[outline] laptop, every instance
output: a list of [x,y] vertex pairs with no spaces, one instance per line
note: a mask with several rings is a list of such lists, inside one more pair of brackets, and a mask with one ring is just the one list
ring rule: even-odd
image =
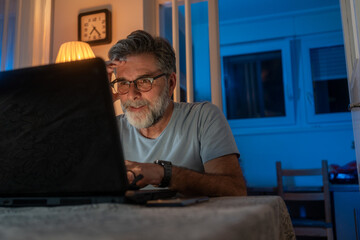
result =
[[159,198],[169,198],[175,195],[175,191],[129,191],[120,138],[104,61],[98,58],[88,60],[26,68],[16,70],[0,72],[0,206],[52,206],[111,202],[120,203],[127,202],[142,203]]

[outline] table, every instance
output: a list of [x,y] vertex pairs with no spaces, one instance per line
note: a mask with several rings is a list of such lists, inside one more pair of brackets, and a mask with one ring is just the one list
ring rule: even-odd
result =
[[22,239],[70,240],[95,239],[99,240],[108,239],[169,239],[173,240],[182,239],[188,240],[193,239],[244,239],[248,240],[257,239],[275,240],[288,239],[295,239],[295,237],[290,218],[283,200],[277,196],[253,196],[249,197],[228,197],[212,198],[207,202],[185,207],[152,207],[124,204],[100,204],[73,206],[53,207],[5,208],[0,208],[0,239],[18,240]]

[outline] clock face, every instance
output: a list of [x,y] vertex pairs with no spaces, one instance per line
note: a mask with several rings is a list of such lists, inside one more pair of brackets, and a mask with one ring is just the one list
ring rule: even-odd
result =
[[78,37],[80,41],[88,42],[90,44],[94,45],[103,43],[107,43],[111,42],[110,13],[106,8],[102,10],[94,11],[93,12],[83,13],[79,15],[79,30]]

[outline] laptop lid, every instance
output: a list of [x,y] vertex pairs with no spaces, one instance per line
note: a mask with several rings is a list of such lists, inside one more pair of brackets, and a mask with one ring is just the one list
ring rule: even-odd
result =
[[9,71],[0,72],[0,197],[26,197],[109,196],[123,196],[127,185],[126,174],[118,129],[117,125],[104,61],[98,57],[94,59],[27,68]]

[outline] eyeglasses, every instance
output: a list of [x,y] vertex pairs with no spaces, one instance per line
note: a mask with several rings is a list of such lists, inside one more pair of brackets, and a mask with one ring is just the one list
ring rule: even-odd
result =
[[124,94],[128,93],[130,88],[131,83],[134,83],[134,85],[138,91],[142,92],[146,92],[151,90],[153,81],[161,77],[167,75],[163,73],[154,77],[142,77],[137,79],[133,81],[128,81],[124,80],[116,79],[109,83],[115,93]]

